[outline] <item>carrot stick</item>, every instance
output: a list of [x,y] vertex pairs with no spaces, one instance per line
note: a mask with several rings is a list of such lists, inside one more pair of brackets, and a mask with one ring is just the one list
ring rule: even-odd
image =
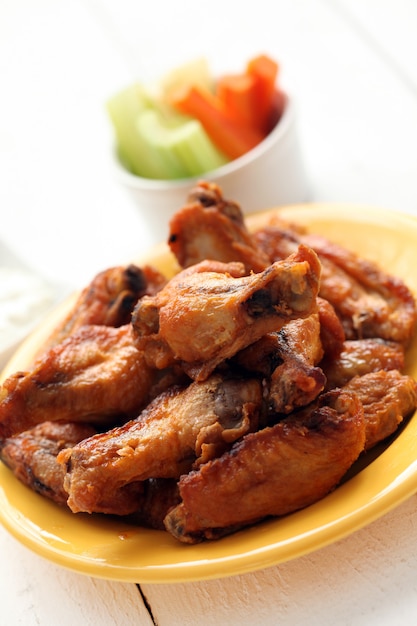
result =
[[240,157],[258,144],[265,137],[260,131],[238,123],[229,117],[216,96],[208,91],[204,91],[194,86],[190,86],[176,93],[171,100],[172,104],[181,112],[197,118],[201,123],[216,146],[232,159]]
[[247,74],[255,79],[256,83],[256,92],[258,127],[262,132],[269,133],[269,122],[271,115],[271,111],[273,104],[273,98],[275,90],[275,84],[278,73],[278,64],[272,59],[265,55],[259,55],[248,62],[246,70]]
[[255,77],[245,73],[243,74],[226,75],[219,78],[216,85],[216,94],[223,104],[229,115],[238,122],[246,125],[256,127],[257,114],[256,109],[256,96],[257,82]]

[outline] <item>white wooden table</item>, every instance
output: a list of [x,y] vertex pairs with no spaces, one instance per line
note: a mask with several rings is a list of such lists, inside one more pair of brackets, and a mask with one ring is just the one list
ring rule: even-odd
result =
[[[417,214],[417,5],[414,0],[278,0],[193,2],[186,0],[139,3],[135,0],[114,3],[109,0],[41,0],[1,0],[0,11],[0,239],[36,270],[73,288],[84,285],[96,271],[136,257],[150,246],[145,221],[113,178],[108,160],[110,134],[102,103],[113,92],[136,76],[146,78],[202,53],[211,56],[215,68],[238,67],[253,53],[264,50],[282,62],[282,79],[298,103],[300,136],[314,200],[361,203]],[[96,624],[180,626],[239,625],[415,625],[417,618],[417,499],[416,495],[389,514],[346,538],[309,555],[269,569],[225,579],[167,585],[118,583],[92,578],[67,571],[34,554],[0,528],[0,586],[2,590],[2,624],[83,625]]]

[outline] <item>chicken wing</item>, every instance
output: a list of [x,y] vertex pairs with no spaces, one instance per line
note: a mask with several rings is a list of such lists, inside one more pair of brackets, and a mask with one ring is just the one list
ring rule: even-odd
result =
[[5,380],[0,391],[0,439],[12,436],[45,421],[79,421],[105,424],[118,417],[135,415],[149,401],[153,386],[162,375],[147,366],[143,353],[137,349],[132,340],[130,324],[117,328],[102,326],[85,326],[45,353],[29,372],[17,372]]
[[242,264],[223,264],[219,262],[205,262],[184,270],[173,279],[154,297],[143,297],[135,308],[132,320],[133,327],[137,335],[137,347],[146,353],[149,363],[159,368],[168,366],[174,362],[179,362],[186,373],[195,380],[204,380],[221,363],[268,332],[279,329],[291,319],[306,317],[316,310],[316,300],[320,276],[320,264],[315,253],[301,245],[296,254],[283,261],[275,263],[260,273],[235,278],[239,271],[244,272]]
[[288,322],[280,331],[266,334],[259,340],[237,354],[235,360],[241,366],[252,371],[256,371],[264,375],[270,408],[273,413],[291,413],[294,409],[308,404],[313,401],[324,388],[326,380],[324,373],[317,365],[323,357],[323,350],[320,338],[320,328],[319,315],[316,313],[303,320],[295,320]]
[[52,422],[44,422],[30,430],[5,440],[0,444],[0,458],[19,480],[36,492],[61,505],[65,505],[68,495],[63,486],[65,470],[56,460],[58,453],[63,449],[74,445],[84,439],[96,433],[95,428],[87,424]]
[[[402,343],[407,346],[414,333],[416,320],[416,303],[411,292],[402,280],[383,271],[375,264],[317,235],[308,235],[303,238],[303,242],[314,247],[324,266],[322,280],[321,295],[331,301],[344,317],[349,319],[351,326],[347,333],[348,338],[377,337]],[[341,274],[336,287],[334,274],[335,268],[342,274],[346,274],[350,279],[348,285],[344,282]]]
[[400,343],[375,339],[345,340],[342,351],[336,356],[326,354],[320,365],[326,376],[326,389],[342,386],[356,376],[361,376],[367,373],[374,372],[381,370],[393,370],[391,369],[403,370],[405,363],[405,353],[404,348]]
[[[172,387],[153,401],[138,418],[108,432],[98,434],[61,453],[57,459],[68,468],[64,485],[69,494],[68,504],[73,512],[109,512],[108,504],[113,496],[118,505],[111,512],[121,515],[134,512],[138,509],[137,498],[123,497],[120,493],[129,483],[155,478],[178,478],[181,474],[221,453],[233,442],[248,432],[258,429],[262,406],[262,386],[260,381],[254,378],[246,380],[225,379],[219,375],[214,375],[203,383],[194,382],[184,389]],[[107,509],[103,511],[103,497]]]
[[[317,298],[318,312],[306,318],[290,321],[278,332],[266,334],[258,341],[238,353],[234,359],[242,368],[257,372],[264,376],[271,410],[273,414],[278,413],[287,414],[300,407],[311,403],[326,386],[328,390],[336,385],[327,384],[327,376],[332,370],[332,362],[340,362],[339,356],[345,344],[343,328],[332,306],[322,298]],[[327,371],[323,371],[323,359],[327,364]]]
[[269,259],[254,242],[247,229],[240,206],[236,203],[224,199],[220,189],[216,184],[202,181],[191,192],[186,205],[174,215],[170,222],[170,229],[168,242],[181,267],[185,268],[198,263],[206,259],[218,260],[226,263],[233,261],[239,261],[243,263],[248,274],[251,270],[256,272],[264,270],[270,263]]
[[383,370],[355,377],[344,386],[344,390],[355,393],[363,405],[364,411],[366,434],[365,449],[368,450],[394,433],[402,421],[417,409],[417,383],[409,376],[403,375],[396,370],[387,371]]
[[363,450],[365,439],[365,431],[362,405],[354,394],[338,390],[321,395],[318,406],[305,408],[297,418],[290,416],[273,426],[248,435],[234,445],[230,451],[203,465],[199,469],[181,477],[179,484],[181,503],[167,514],[164,522],[167,530],[182,542],[194,543],[215,537],[221,528],[224,532],[250,524],[269,516],[281,516],[305,507],[322,498],[336,486]]
[[332,304],[343,324],[347,339],[373,338],[379,337],[389,341],[396,341],[407,345],[414,333],[416,321],[416,303],[411,292],[402,280],[383,271],[374,263],[358,256],[352,252],[317,235],[303,234],[289,228],[268,226],[254,234],[254,239],[259,246],[269,257],[273,261],[287,257],[302,243],[315,250],[322,264],[322,271],[319,295]]
[[41,349],[43,354],[49,347],[56,345],[84,325],[101,325],[118,327],[129,323],[134,306],[140,297],[144,295],[153,295],[166,283],[166,279],[155,269],[149,266],[140,268],[130,263],[130,265],[113,267],[97,274],[88,286],[83,289],[69,312],[55,329]]

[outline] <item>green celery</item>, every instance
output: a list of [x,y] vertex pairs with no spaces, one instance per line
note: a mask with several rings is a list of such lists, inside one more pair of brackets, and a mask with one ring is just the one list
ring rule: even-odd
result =
[[214,145],[199,121],[180,115],[164,116],[160,111],[149,109],[140,114],[138,121],[139,132],[148,144],[150,150],[155,151],[164,159],[170,172],[169,178],[178,178],[196,176],[217,168],[228,162],[228,158],[222,153]]
[[114,128],[118,154],[123,165],[134,174],[148,178],[164,178],[164,172],[157,157],[149,152],[148,146],[138,131],[136,123],[138,116],[153,106],[153,103],[145,90],[140,84],[136,83],[120,91],[107,101],[106,107]]

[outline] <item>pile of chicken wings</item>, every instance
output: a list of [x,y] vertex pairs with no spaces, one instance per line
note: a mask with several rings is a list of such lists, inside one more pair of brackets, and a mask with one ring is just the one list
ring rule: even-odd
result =
[[171,221],[168,244],[180,270],[170,279],[150,265],[111,268],[97,275],[77,297],[77,301],[27,368],[6,378],[0,390],[0,458],[21,481],[37,492],[74,512],[127,516],[139,524],[168,532],[184,544],[213,540],[273,516],[283,516],[314,503],[336,488],[357,459],[395,433],[399,426],[417,407],[417,383],[404,372],[406,351],[416,328],[416,303],[405,283],[350,251],[283,219],[273,211],[265,225],[250,233],[238,204],[224,198],[217,184],[200,181]]

